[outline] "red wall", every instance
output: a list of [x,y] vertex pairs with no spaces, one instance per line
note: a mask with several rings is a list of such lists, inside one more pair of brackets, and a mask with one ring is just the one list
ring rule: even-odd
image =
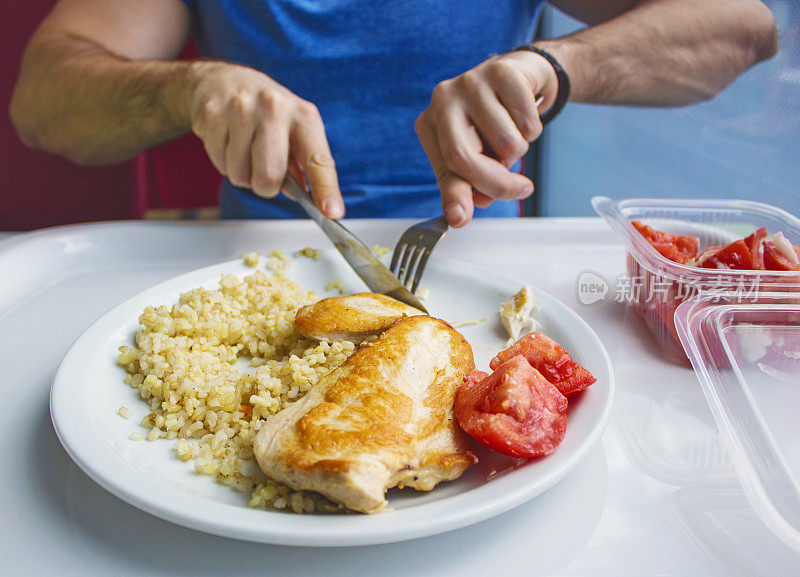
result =
[[[0,37],[0,180],[0,230],[27,230],[56,225],[101,220],[141,218],[147,208],[196,208],[216,205],[216,193],[220,178],[204,154],[201,143],[192,135],[146,152],[134,160],[109,167],[95,168],[79,167],[62,158],[29,149],[20,143],[11,125],[7,112],[13,87],[18,74],[22,53],[30,35],[55,2],[51,0],[30,0],[24,3],[0,2],[0,20],[3,24],[3,33]],[[192,56],[193,50],[189,47],[186,54]]]

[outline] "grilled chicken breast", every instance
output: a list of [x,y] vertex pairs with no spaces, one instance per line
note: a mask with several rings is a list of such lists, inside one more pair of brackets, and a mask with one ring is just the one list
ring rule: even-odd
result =
[[294,488],[317,491],[353,510],[370,513],[385,509],[385,490],[395,486],[429,490],[439,482],[458,478],[477,459],[465,447],[465,438],[453,415],[454,395],[463,378],[474,366],[471,347],[461,335],[443,321],[425,315],[405,318],[395,323],[375,341],[360,348],[341,366],[327,375],[299,401],[272,417],[262,426],[254,442],[255,456],[262,470],[269,476]]
[[327,298],[299,309],[296,315],[294,324],[298,331],[309,338],[331,342],[345,340],[358,344],[370,336],[378,335],[404,316],[412,316],[425,314],[419,310],[387,296],[374,293],[358,293],[353,295]]

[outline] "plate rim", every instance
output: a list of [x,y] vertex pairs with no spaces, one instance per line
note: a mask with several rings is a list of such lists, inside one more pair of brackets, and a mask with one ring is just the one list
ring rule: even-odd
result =
[[[536,295],[548,299],[569,316],[600,353],[607,383],[605,400],[596,422],[589,432],[564,459],[532,484],[511,483],[524,472],[521,468],[512,475],[495,478],[492,482],[443,499],[376,515],[307,516],[246,507],[219,502],[164,486],[134,468],[144,486],[132,487],[133,483],[124,480],[119,456],[112,451],[88,456],[80,436],[94,430],[89,423],[72,423],[62,415],[76,395],[69,395],[65,376],[94,333],[109,334],[104,325],[124,308],[174,287],[182,293],[189,282],[199,286],[195,278],[219,278],[222,271],[243,261],[236,259],[200,268],[165,280],[122,301],[94,322],[75,339],[59,364],[50,389],[49,402],[51,420],[60,443],[79,468],[103,488],[127,503],[167,521],[219,536],[269,544],[318,547],[371,545],[404,541],[438,534],[468,526],[506,512],[541,494],[560,481],[581,462],[600,439],[608,423],[613,405],[615,382],[612,362],[599,336],[581,316],[552,294],[530,285]],[[445,273],[454,268],[475,278],[484,278],[488,271],[491,286],[499,287],[504,284],[518,288],[527,283],[480,266],[454,259],[433,257],[427,265]],[[241,518],[280,514],[279,523],[264,523],[256,529],[249,524],[240,524]],[[452,504],[470,497],[473,505],[452,513]],[[479,499],[485,491],[495,495],[488,502]],[[162,498],[147,498],[152,494],[158,495],[169,494]],[[234,274],[257,272],[248,268]],[[306,522],[325,518],[327,523]],[[420,507],[427,514],[420,518]],[[104,448],[102,439],[96,441]],[[326,258],[333,251],[325,251]],[[199,504],[201,513],[195,513]]]

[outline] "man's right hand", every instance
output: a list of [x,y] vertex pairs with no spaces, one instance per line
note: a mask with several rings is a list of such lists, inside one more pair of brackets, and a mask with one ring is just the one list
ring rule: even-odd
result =
[[314,105],[302,99],[260,72],[230,63],[207,61],[192,62],[175,60],[190,33],[193,19],[185,3],[179,0],[60,0],[33,36],[26,51],[11,107],[12,120],[24,142],[31,146],[66,156],[79,164],[98,165],[124,161],[148,147],[170,140],[191,129],[203,142],[212,162],[234,185],[252,188],[259,196],[270,197],[277,195],[287,173],[292,173],[301,185],[307,182],[321,211],[327,216],[340,217],[345,213],[336,171],[319,112]]
[[302,185],[305,175],[318,208],[329,218],[339,218],[345,214],[334,163],[320,114],[315,105],[300,98],[267,76],[253,69],[221,62],[198,62],[191,106],[191,129],[202,140],[213,165],[236,186],[250,188],[260,196],[270,198],[277,195],[287,174],[292,174]]

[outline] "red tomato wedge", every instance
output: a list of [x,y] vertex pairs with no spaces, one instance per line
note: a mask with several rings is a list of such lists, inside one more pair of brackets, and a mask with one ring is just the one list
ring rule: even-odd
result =
[[722,248],[722,245],[716,245],[707,248],[699,254],[699,255],[696,259],[696,266],[702,267],[704,262],[712,256],[718,251]]
[[[698,263],[701,268],[722,269],[749,270],[753,270],[753,260],[751,252],[744,239],[740,239],[710,254],[707,258],[704,258]],[[704,251],[704,254],[709,251]]]
[[494,370],[502,363],[518,355],[523,355],[533,368],[537,370],[565,396],[579,392],[594,383],[596,379],[589,371],[573,360],[569,353],[556,342],[540,332],[533,332],[522,337],[509,348],[501,352],[490,361],[490,367]]
[[473,371],[465,377],[464,383],[456,393],[454,411],[461,428],[480,443],[509,456],[529,458],[541,457],[550,453],[559,445],[565,435],[568,400],[519,354],[499,365],[491,375],[478,371]]
[[[773,241],[764,241],[763,246],[764,246],[763,253],[764,268],[767,270],[780,271],[796,271],[800,270],[800,265],[795,264],[783,254],[782,254]],[[800,260],[800,248],[793,246],[794,250]]]
[[698,252],[699,244],[699,239],[691,236],[681,236],[666,232],[657,230],[638,221],[632,221],[631,223],[642,236],[660,253],[667,259],[683,264],[696,257]]
[[747,245],[751,253],[754,270],[764,270],[764,261],[761,249],[761,245],[768,234],[766,227],[761,227],[744,239],[745,244]]

